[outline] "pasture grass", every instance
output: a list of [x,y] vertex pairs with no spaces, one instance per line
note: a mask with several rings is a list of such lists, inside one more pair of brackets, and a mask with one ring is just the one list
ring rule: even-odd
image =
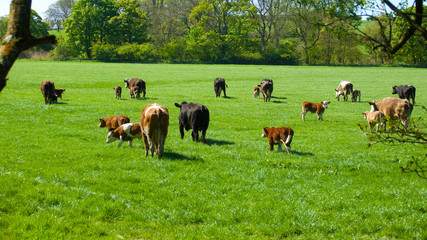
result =
[[[79,239],[195,239],[282,239],[426,239],[426,181],[413,174],[404,174],[398,169],[414,156],[423,156],[425,150],[412,145],[396,146],[375,145],[369,148],[357,124],[366,124],[361,113],[370,109],[368,101],[390,96],[392,85],[411,84],[417,88],[416,104],[426,105],[426,69],[409,68],[218,65],[190,65],[57,62],[21,60],[16,62],[9,76],[8,86],[0,93],[0,183],[0,239],[47,239],[56,238]],[[125,142],[119,150],[116,143],[105,144],[107,129],[98,127],[100,118],[123,114],[129,116],[132,122],[138,122],[142,108],[153,101],[169,108],[170,122],[163,159],[144,157],[143,141],[135,140],[133,149]],[[178,126],[179,109],[173,103],[182,101],[203,103],[210,110],[210,120],[206,145],[192,142],[190,130],[181,141]],[[292,144],[293,154],[268,150],[268,140],[261,137],[262,127],[290,126],[296,131]],[[333,91],[341,80],[351,81],[362,93],[362,102],[336,102]],[[39,87],[41,82],[47,79],[54,81],[56,88],[66,88],[62,101],[53,105],[45,105]],[[315,114],[307,114],[305,123],[301,119],[301,105],[303,101],[319,102],[325,100],[331,101],[323,122],[317,121]],[[131,100],[122,80],[139,76],[147,83],[147,100]],[[251,97],[252,88],[264,78],[271,78],[274,82],[273,98],[269,104]],[[226,98],[215,98],[212,81],[217,77],[224,77],[228,86]],[[115,100],[113,88],[119,84],[123,89],[122,100]],[[415,106],[413,117],[427,117],[419,106]]]

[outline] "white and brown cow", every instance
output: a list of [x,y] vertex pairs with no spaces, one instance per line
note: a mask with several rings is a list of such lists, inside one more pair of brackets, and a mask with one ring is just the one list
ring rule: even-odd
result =
[[145,99],[146,91],[146,86],[145,82],[141,79],[137,78],[130,78],[132,79],[128,79],[124,80],[125,84],[125,88],[129,88],[130,97],[133,98],[139,99],[140,98],[140,94],[142,91],[143,95],[143,99]]
[[272,151],[274,147],[274,145],[278,145],[278,151],[282,151],[282,147],[281,149],[282,144],[284,144],[288,153],[292,152],[291,151],[291,145],[294,132],[290,127],[283,127],[277,128],[273,127],[269,128],[270,127],[264,127],[263,130],[261,137],[266,137],[269,139],[270,151]]
[[316,113],[317,115],[318,120],[323,120],[323,114],[325,110],[325,108],[328,108],[328,103],[329,105],[330,101],[325,101],[318,103],[309,102],[305,101],[307,102],[303,102],[302,107],[302,120],[305,121],[305,116],[307,111],[311,112],[312,113]]
[[355,89],[352,94],[351,97],[352,102],[357,102],[357,97],[359,102],[360,102],[361,96],[361,91],[359,89]]
[[45,101],[45,104],[51,104],[55,102],[56,98],[55,93],[55,89],[54,82],[47,80],[44,81],[43,80],[40,86],[40,89]]
[[169,123],[169,116],[168,109],[156,103],[147,105],[142,111],[140,121],[142,133],[144,141],[145,151],[145,156],[148,156],[148,151],[151,150],[151,156],[153,157],[155,151],[159,159],[162,158],[164,147],[165,141],[167,136]]
[[386,124],[383,113],[379,111],[375,111],[371,112],[362,112],[363,116],[364,114],[364,119],[366,119],[369,125],[370,129],[371,133],[374,125],[376,125],[376,131],[378,131],[380,127],[385,130]]
[[140,123],[127,123],[120,126],[116,129],[111,131],[108,133],[106,142],[109,143],[113,142],[117,140],[120,140],[118,146],[119,147],[123,144],[124,140],[129,142],[129,146],[132,147],[132,140],[135,138],[141,139],[142,137]]
[[253,91],[253,98],[259,98],[260,90],[261,89],[257,86],[256,86]]
[[374,101],[369,103],[371,106],[371,112],[378,111],[382,112],[385,116],[389,116],[390,118],[395,120],[396,119],[400,120],[406,131],[408,125],[409,125],[411,113],[413,109],[413,107],[409,100],[390,97],[387,97],[380,100]]
[[352,97],[353,91],[353,85],[351,82],[347,81],[341,81],[338,87],[338,89],[335,89],[337,101],[338,100],[339,102],[339,98],[342,94],[344,98],[344,101],[347,101],[348,99],[348,97],[349,93]]
[[62,95],[64,91],[65,93],[65,89],[61,88],[59,89],[55,89],[55,93],[56,97],[59,97],[62,101]]
[[119,100],[121,99],[122,88],[120,86],[116,86],[114,89],[115,94],[115,98]]
[[130,123],[130,119],[126,116],[125,115],[121,115],[119,116],[112,116],[108,118],[100,118],[99,120],[100,122],[99,127],[107,127],[108,131],[111,131],[126,123]]

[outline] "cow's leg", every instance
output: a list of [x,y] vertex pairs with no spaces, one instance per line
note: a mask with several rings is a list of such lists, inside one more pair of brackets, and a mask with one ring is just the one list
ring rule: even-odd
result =
[[270,140],[269,138],[270,151],[273,151],[274,147],[274,143],[271,138]]
[[205,129],[203,130],[202,131],[201,142],[205,144],[206,144],[206,140],[205,137],[206,133],[206,129]]
[[279,142],[278,147],[278,152],[282,152],[282,142]]
[[145,150],[145,154],[146,158],[148,156],[149,146],[148,140],[145,134],[143,134],[144,146]]
[[224,94],[224,98],[226,98],[226,90],[225,85],[223,89]]
[[144,88],[143,93],[143,99],[146,99],[145,94],[146,96],[146,90]]
[[182,125],[180,125],[179,128],[181,136],[181,139],[183,139],[184,135],[184,126]]
[[123,143],[123,140],[121,138],[118,145],[118,148],[120,148]]
[[192,131],[192,137],[193,141],[194,141],[198,142],[199,138],[198,140],[198,130],[195,128],[193,128]]
[[129,146],[132,147],[132,140],[133,139],[129,140]]

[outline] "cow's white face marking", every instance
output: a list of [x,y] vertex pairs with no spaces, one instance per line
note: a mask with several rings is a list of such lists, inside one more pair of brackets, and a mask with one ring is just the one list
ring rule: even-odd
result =
[[334,90],[336,91],[336,97],[337,99],[340,95],[340,92],[338,90]]
[[323,101],[323,106],[324,108],[328,108],[328,101]]
[[107,136],[107,138],[106,142],[109,143],[113,142],[117,140],[118,139],[114,137],[112,133],[113,132],[109,132]]
[[[375,110],[375,109],[374,105],[371,105],[371,111],[369,112],[374,112]],[[366,116],[365,117],[366,119]]]

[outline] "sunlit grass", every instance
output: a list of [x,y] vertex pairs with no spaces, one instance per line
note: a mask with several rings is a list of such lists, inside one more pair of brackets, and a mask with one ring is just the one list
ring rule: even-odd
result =
[[[422,239],[427,237],[425,230],[426,181],[412,174],[402,174],[399,169],[412,155],[422,156],[421,150],[411,145],[393,147],[378,145],[369,148],[357,125],[365,123],[361,112],[370,110],[367,102],[391,95],[391,85],[412,84],[417,88],[417,104],[426,104],[425,69],[404,68],[299,67],[277,66],[126,64],[30,61],[21,61],[14,65],[6,88],[0,94],[0,154],[1,166],[0,237],[4,239],[53,238],[122,238],[129,239],[198,238],[231,239],[268,238],[329,239],[366,238]],[[144,157],[143,141],[135,141],[132,149],[125,142],[119,150],[116,143],[105,144],[107,130],[98,126],[98,118],[122,114],[129,116],[132,122],[137,122],[142,108],[153,101],[169,108],[170,125],[163,159]],[[192,142],[189,131],[181,141],[178,128],[178,110],[173,103],[184,101],[207,105],[211,116],[206,145]],[[269,150],[267,139],[260,137],[262,128],[268,126],[290,126],[296,131],[292,145],[293,155]],[[147,82],[147,100],[131,100],[126,88],[120,102],[114,98],[113,86],[124,86],[123,79],[138,76]],[[350,81],[362,92],[362,103],[338,102],[334,99],[334,89],[342,79]],[[61,102],[50,106],[45,105],[38,85],[45,79],[54,81],[56,87],[66,89]],[[319,102],[323,100],[333,101],[325,113],[323,122],[317,121],[315,114],[307,114],[305,123],[301,119],[301,105],[303,101]],[[252,88],[264,78],[271,78],[274,82],[273,98],[269,104],[252,98]],[[215,98],[213,82],[216,77],[224,77],[228,86],[226,98]],[[413,117],[427,117],[416,105]]]

